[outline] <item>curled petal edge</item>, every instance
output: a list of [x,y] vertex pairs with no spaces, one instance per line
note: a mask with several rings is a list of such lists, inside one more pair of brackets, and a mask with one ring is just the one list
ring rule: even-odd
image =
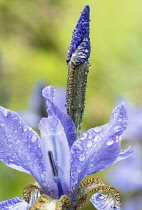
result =
[[[81,208],[82,208],[86,201],[87,197],[90,192],[92,192],[96,191],[96,193],[92,196],[90,201],[91,201],[94,206],[99,210],[103,209],[101,208],[100,208],[102,200],[104,200],[103,202],[104,204],[102,205],[111,205],[111,208],[121,209],[121,196],[119,192],[114,188],[110,186],[105,185],[100,177],[92,177],[82,181],[79,187],[74,201],[75,203],[75,209],[78,210]],[[98,200],[97,202],[97,198],[99,198]],[[106,210],[110,210],[108,209],[106,208]]]

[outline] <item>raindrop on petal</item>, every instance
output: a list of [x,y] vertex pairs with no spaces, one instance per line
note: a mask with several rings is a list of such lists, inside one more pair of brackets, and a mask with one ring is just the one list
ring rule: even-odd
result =
[[124,129],[120,126],[116,126],[114,129],[114,132],[118,132],[123,130]]
[[91,147],[92,145],[92,141],[88,141],[87,143],[87,147]]
[[31,140],[32,142],[36,142],[37,141],[37,137],[36,136],[32,136]]
[[94,130],[96,132],[101,132],[102,131],[102,127],[95,127]]
[[85,155],[84,154],[80,154],[79,157],[80,162],[81,161],[85,160]]
[[5,109],[3,110],[3,114],[6,118],[7,117],[8,111],[9,110]]
[[103,139],[98,135],[96,135],[94,139],[94,142],[101,141]]
[[112,140],[110,140],[106,143],[108,147],[109,146],[112,145],[114,142],[114,140],[110,139]]
[[80,140],[86,140],[87,136],[87,133],[83,133],[80,138]]

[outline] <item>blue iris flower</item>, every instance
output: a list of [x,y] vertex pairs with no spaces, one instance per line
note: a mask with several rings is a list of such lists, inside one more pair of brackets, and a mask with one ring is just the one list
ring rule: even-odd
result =
[[[120,150],[120,137],[127,126],[127,112],[124,103],[122,103],[113,110],[109,123],[102,126],[93,128],[84,133],[77,139],[76,136],[76,129],[74,124],[70,117],[59,108],[54,102],[54,97],[55,91],[50,85],[44,88],[42,94],[46,101],[47,105],[48,118],[42,118],[39,124],[40,138],[36,132],[26,125],[25,123],[17,113],[4,108],[0,106],[0,160],[10,167],[17,170],[31,174],[37,182],[43,194],[49,196],[53,199],[58,199],[62,196],[67,196],[70,201],[70,209],[76,209],[74,208],[79,198],[79,191],[82,180],[88,175],[104,170],[116,162],[129,156],[132,152],[125,150]],[[15,210],[18,209],[26,210],[30,208],[41,194],[37,187],[38,192],[29,198],[29,204],[25,198],[14,198],[0,203],[0,209],[11,209]],[[98,204],[99,200],[97,195],[96,199],[92,198],[92,201],[97,209],[102,209]],[[110,208],[102,208],[106,210]]]
[[[83,206],[90,191],[96,191],[91,200],[92,204],[99,210],[108,210],[112,209],[119,210],[121,207],[121,197],[118,191],[112,187],[105,185],[99,177],[93,177],[83,180],[87,176],[104,170],[116,162],[126,158],[133,152],[120,149],[121,139],[120,137],[127,126],[127,111],[123,102],[113,110],[109,123],[102,126],[93,128],[82,134],[77,138],[76,126],[69,115],[57,106],[55,98],[55,91],[52,86],[48,86],[43,89],[42,94],[46,102],[48,117],[42,118],[38,126],[40,132],[40,136],[25,123],[18,114],[0,106],[0,161],[4,162],[7,166],[20,171],[31,174],[37,182],[33,185],[27,185],[23,190],[23,198],[14,198],[6,201],[0,202],[0,209],[6,210],[10,209],[15,210],[33,210],[37,209],[42,210],[57,210],[62,209],[67,210],[78,210]],[[75,29],[73,35],[67,58],[68,65],[70,65],[72,71],[82,65],[88,68],[88,61],[90,54],[89,23],[89,6],[86,6],[83,11]],[[69,96],[72,97],[72,84],[69,89]],[[71,83],[75,75],[71,73]]]

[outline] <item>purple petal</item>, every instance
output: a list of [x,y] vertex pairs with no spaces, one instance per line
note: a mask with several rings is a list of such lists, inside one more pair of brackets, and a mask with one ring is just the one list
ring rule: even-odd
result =
[[[41,134],[41,146],[43,154],[45,169],[46,167],[46,172],[50,187],[52,191],[54,199],[55,198],[59,198],[60,192],[58,192],[58,187],[57,183],[61,183],[60,184],[63,190],[64,194],[69,195],[70,183],[70,165],[69,148],[64,129],[60,121],[57,117],[53,115],[54,116],[50,116],[47,118],[43,118],[40,122],[39,127]],[[55,176],[53,176],[53,171],[51,167],[51,163],[49,160],[48,151],[51,151],[55,162],[58,175],[57,174],[56,179],[55,181]]]
[[132,147],[129,146],[127,149],[123,150],[121,150],[115,162],[114,163],[118,162],[127,158],[131,155],[132,155],[134,151],[131,150],[131,151],[128,150]]
[[32,174],[34,178],[38,181],[42,188],[46,181],[44,175],[44,169],[41,149],[39,143],[39,136],[29,127],[24,123],[17,113],[14,112],[9,110],[2,107],[0,107],[0,160],[10,167],[15,169],[21,171]]
[[47,111],[49,116],[55,115],[59,119],[61,123],[64,128],[64,131],[66,135],[69,145],[69,147],[71,147],[73,143],[76,139],[76,129],[74,124],[71,118],[57,107],[53,101],[54,100],[54,96],[55,90],[51,87],[53,86],[46,86],[48,87],[44,88],[43,92],[43,96],[44,96],[47,102],[47,108],[48,106]]
[[21,111],[18,113],[26,124],[31,127],[36,128],[37,128],[39,123],[41,119],[41,116],[36,113],[35,113],[31,111]]
[[79,64],[83,63],[88,60],[88,59],[90,55],[90,40],[89,35],[90,31],[89,29],[89,25],[90,19],[89,21],[90,9],[88,5],[87,5],[82,12],[77,24],[74,30],[71,43],[69,48],[67,58],[67,62],[71,61],[70,60],[76,64],[77,65],[81,65]]
[[107,168],[114,163],[121,153],[120,148],[120,137],[127,126],[127,116],[126,109],[123,103],[122,104],[114,109],[109,123],[105,125],[88,130],[86,133],[82,134],[82,136],[75,142],[74,143],[71,149],[71,160],[72,182],[75,183],[80,183],[81,180],[86,176],[90,174],[93,174],[99,171],[101,171]]
[[9,209],[16,210],[26,210],[28,208],[28,204],[27,202],[23,200],[23,198],[16,197],[2,202],[0,202],[0,209],[3,210],[11,210]]
[[122,137],[124,138],[122,139],[133,140],[142,140],[142,107],[137,107],[130,101],[125,97],[120,95],[117,100],[118,102],[123,99],[124,102],[125,100],[127,110],[128,112],[128,126]]
[[54,102],[62,111],[66,113],[67,112],[66,108],[65,104],[66,106],[66,92],[65,88],[61,87],[57,86],[59,87],[56,87],[56,93],[54,98]]
[[136,209],[137,210],[141,210],[142,206],[142,197],[141,193],[135,197],[131,197],[127,199],[123,206],[123,210],[132,210]]
[[97,210],[121,210],[121,207],[116,205],[115,204],[115,200],[112,199],[112,197],[105,197],[107,196],[100,193],[97,193],[93,195],[90,200],[93,205],[94,205]]
[[[112,170],[108,172],[108,181],[111,185],[115,186],[124,193],[136,191],[140,191],[142,188],[142,184],[141,177],[142,179],[141,163],[142,155],[141,151],[141,147],[138,145],[136,146],[135,144],[134,149],[134,153],[130,158],[123,161],[118,164],[114,167],[113,166]],[[123,177],[121,180],[120,177]],[[130,175],[131,173],[131,177]]]
[[46,117],[47,116],[46,109],[46,102],[44,98],[42,96],[42,91],[47,85],[48,84],[42,81],[38,81],[33,88],[33,89],[29,98],[29,110],[31,110],[42,117]]

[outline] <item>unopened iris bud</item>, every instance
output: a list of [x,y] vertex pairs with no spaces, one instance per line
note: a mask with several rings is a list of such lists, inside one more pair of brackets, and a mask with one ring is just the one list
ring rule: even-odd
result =
[[76,127],[79,131],[80,125],[82,122],[82,117],[84,112],[85,102],[86,85],[87,81],[87,77],[90,65],[88,60],[90,56],[90,40],[89,35],[90,31],[89,26],[90,19],[89,18],[90,13],[90,9],[88,5],[87,5],[82,12],[77,24],[73,32],[72,40],[69,48],[67,57],[68,71],[67,92],[67,111],[70,116],[74,122],[76,126]]

